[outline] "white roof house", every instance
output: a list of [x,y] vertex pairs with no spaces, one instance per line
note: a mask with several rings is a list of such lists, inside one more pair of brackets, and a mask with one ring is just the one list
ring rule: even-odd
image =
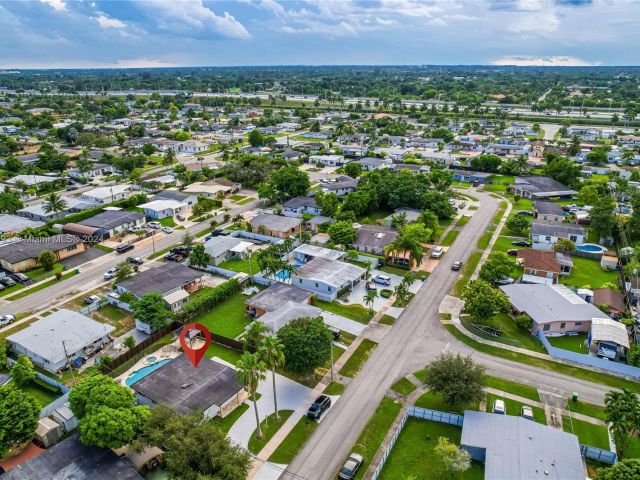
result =
[[334,261],[342,258],[346,256],[347,253],[315,245],[305,244],[301,244],[293,250],[293,253],[297,259],[304,261],[315,258],[321,258]]
[[259,320],[267,326],[271,332],[275,334],[283,327],[289,324],[292,320],[300,318],[316,318],[322,315],[323,311],[319,308],[305,303],[298,303],[293,301],[289,301],[274,311],[269,311],[260,317]]
[[110,186],[98,187],[82,193],[81,198],[98,204],[109,203],[126,198],[128,197],[134,186],[130,184],[121,184],[119,185],[114,185]]
[[366,270],[356,265],[351,264],[339,261],[334,261],[321,258],[315,258],[302,265],[291,274],[291,281],[292,285],[301,287],[314,292],[320,300],[333,301],[337,296],[339,291],[344,288],[351,287],[360,281],[364,276]]
[[168,200],[155,200],[138,206],[144,210],[144,214],[153,218],[160,219],[173,216],[175,214],[187,209],[187,205],[179,201],[166,199]]
[[628,349],[630,348],[629,336],[625,325],[622,323],[609,318],[593,318],[591,325],[590,337],[591,341],[614,343]]
[[28,186],[32,186],[41,184],[46,183],[51,183],[62,179],[62,177],[55,176],[35,175],[17,175],[6,181],[7,184],[15,185],[16,183],[21,182]]

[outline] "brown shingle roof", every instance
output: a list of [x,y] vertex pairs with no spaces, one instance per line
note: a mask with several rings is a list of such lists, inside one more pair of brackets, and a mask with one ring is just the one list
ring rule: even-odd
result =
[[626,308],[622,296],[618,292],[611,288],[600,288],[596,289],[593,289],[593,302],[596,306],[604,304],[615,310],[619,311],[624,312]]
[[532,248],[525,248],[518,251],[518,257],[525,269],[532,269],[550,272],[560,273],[560,267],[556,258],[556,253],[552,252],[530,249]]

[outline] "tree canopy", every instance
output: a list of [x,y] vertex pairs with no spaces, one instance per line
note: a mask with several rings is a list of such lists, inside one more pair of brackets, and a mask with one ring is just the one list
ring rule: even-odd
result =
[[440,355],[426,366],[425,383],[429,390],[439,393],[446,403],[456,406],[464,406],[481,400],[484,396],[484,390],[486,379],[484,367],[476,364],[470,356],[464,356],[448,352]]
[[132,306],[134,314],[136,320],[149,325],[152,332],[154,332],[165,326],[172,317],[171,311],[166,308],[164,299],[160,293],[154,292],[144,294],[139,300],[133,302]]
[[277,335],[284,347],[285,363],[285,369],[294,373],[307,374],[313,373],[316,368],[325,364],[329,358],[333,337],[331,333],[321,318],[301,318],[294,320],[278,331]]

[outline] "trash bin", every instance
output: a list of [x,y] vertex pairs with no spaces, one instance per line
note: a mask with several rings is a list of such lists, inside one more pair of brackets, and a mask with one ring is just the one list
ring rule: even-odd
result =
[[572,397],[572,401],[576,402],[577,400],[578,402],[578,394],[577,392],[573,392]]

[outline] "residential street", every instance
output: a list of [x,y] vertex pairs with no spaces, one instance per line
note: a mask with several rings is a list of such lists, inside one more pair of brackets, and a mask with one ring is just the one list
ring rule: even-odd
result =
[[341,399],[339,407],[330,412],[303,449],[289,466],[282,478],[330,479],[334,476],[387,391],[397,378],[420,369],[429,361],[445,350],[472,355],[475,360],[483,364],[489,373],[539,387],[550,392],[562,392],[565,396],[576,390],[581,399],[601,403],[604,394],[609,388],[556,373],[500,359],[473,350],[450,335],[439,322],[438,307],[459,274],[450,270],[451,263],[457,260],[466,260],[495,214],[500,200],[479,191],[472,194],[481,200],[480,208],[460,234],[439,265],[420,289],[413,300],[375,350],[357,377],[350,383]]

